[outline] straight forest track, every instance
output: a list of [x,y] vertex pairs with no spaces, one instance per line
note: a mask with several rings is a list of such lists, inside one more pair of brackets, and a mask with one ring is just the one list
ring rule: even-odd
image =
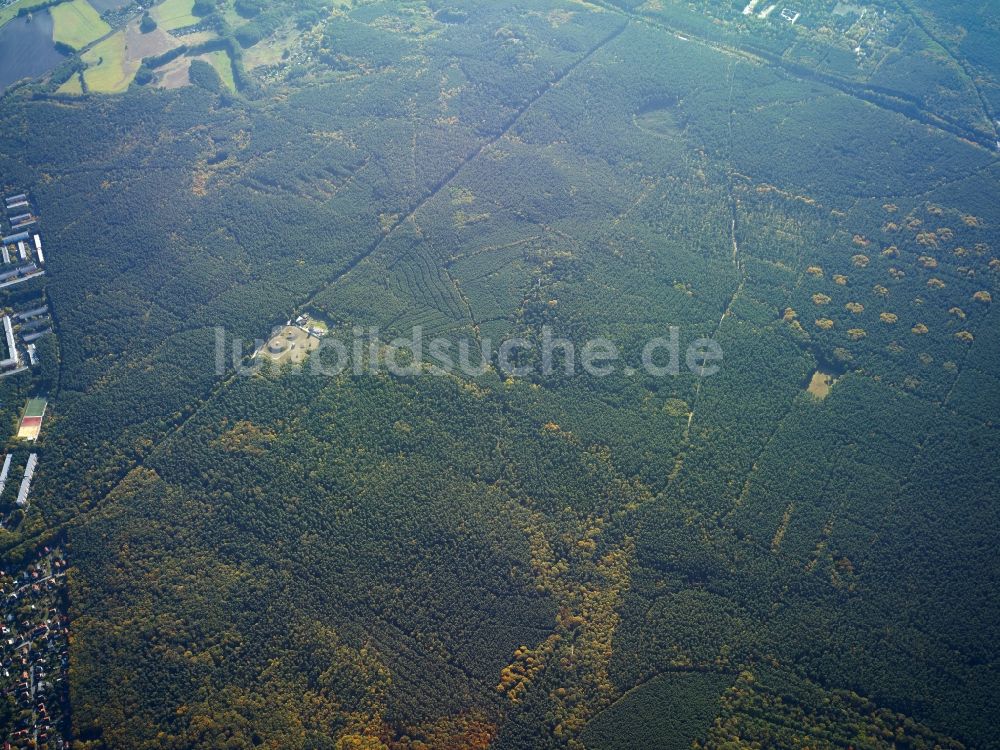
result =
[[387,231],[366,248],[352,258],[343,269],[314,289],[296,309],[296,313],[300,312],[311,304],[328,289],[338,283],[369,257],[378,252],[400,227],[410,221],[432,200],[453,182],[464,169],[511,132],[533,105],[559,84],[574,71],[623,33],[631,21],[627,20],[623,25],[604,38],[538,90],[511,115],[496,134],[472,150],[411,207],[406,214],[396,219]]
[[[619,36],[627,29],[631,21],[627,20],[624,24],[605,37],[539,89],[517,109],[502,125],[499,131],[470,152],[437,183],[434,187],[413,205],[406,215],[398,219],[389,230],[352,259],[337,273],[311,292],[295,309],[296,313],[307,307],[321,294],[344,278],[367,258],[377,252],[399,227],[413,219],[418,212],[453,182],[462,170],[510,133],[532,106],[571,74]],[[36,535],[19,543],[18,547],[25,547],[64,532],[67,527],[79,524],[88,514],[102,505],[103,501],[116,491],[132,471],[145,465],[146,461],[144,457],[131,462],[119,472],[109,489],[76,516],[41,531]],[[193,418],[240,377],[238,373],[233,373],[216,384],[204,398],[200,404],[154,442],[145,457],[155,455],[160,447],[178,435]]]
[[[730,237],[732,248],[732,262],[736,276],[736,285],[725,306],[711,338],[717,340],[725,321],[732,313],[733,306],[744,288],[746,280],[743,264],[741,259],[737,233],[738,211],[732,170],[727,168],[727,197],[730,213]],[[674,466],[667,478],[666,487],[670,488],[679,477],[688,452],[692,448],[691,432],[700,398],[704,378],[699,378],[695,385],[695,390],[679,449],[675,458]],[[730,79],[730,88],[727,103],[729,159],[731,159],[734,146],[734,128],[733,121],[735,112],[733,102],[735,83],[735,71],[731,64],[729,71]]]
[[609,11],[626,17],[638,23],[686,41],[695,43],[723,54],[735,55],[769,64],[790,78],[803,82],[822,84],[846,95],[887,111],[895,113],[933,129],[995,153],[998,149],[995,138],[964,123],[924,109],[918,100],[902,92],[885,90],[879,91],[862,83],[852,81],[810,69],[805,66],[786,60],[779,55],[762,49],[726,44],[704,38],[691,31],[681,31],[653,18],[627,10],[607,0],[592,0],[593,3]]

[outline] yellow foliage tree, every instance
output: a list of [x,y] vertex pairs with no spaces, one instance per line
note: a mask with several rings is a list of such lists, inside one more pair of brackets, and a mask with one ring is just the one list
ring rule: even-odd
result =
[[865,330],[860,328],[856,328],[848,330],[848,337],[853,341],[858,341],[866,337],[867,334]]
[[817,293],[812,296],[812,300],[815,305],[820,306],[829,304],[832,298],[827,295],[821,293]]
[[390,750],[379,739],[355,734],[346,735],[338,739],[335,746],[336,750]]
[[850,302],[845,305],[845,309],[852,313],[856,315],[863,313],[865,308],[862,304],[855,302]]
[[894,324],[898,322],[898,315],[888,312],[884,312],[880,314],[880,319],[883,323],[890,324]]
[[826,318],[822,318],[815,321],[816,327],[822,330],[831,330],[834,326],[834,321]]
[[915,335],[923,335],[927,334],[929,330],[925,324],[921,323],[918,323],[911,328],[911,332]]

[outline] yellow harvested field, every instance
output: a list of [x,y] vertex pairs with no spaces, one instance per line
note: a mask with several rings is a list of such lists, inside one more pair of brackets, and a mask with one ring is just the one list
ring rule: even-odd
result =
[[110,32],[112,28],[103,21],[97,11],[85,0],[74,0],[51,7],[50,11],[53,21],[53,41],[64,43],[77,50],[81,49]]
[[118,93],[127,89],[140,65],[138,60],[126,60],[125,31],[120,31],[91,48],[81,58],[89,65],[83,74],[88,88],[91,92]]

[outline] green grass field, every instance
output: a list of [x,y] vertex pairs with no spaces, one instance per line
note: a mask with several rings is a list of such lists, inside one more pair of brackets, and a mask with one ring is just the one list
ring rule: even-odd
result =
[[25,407],[24,414],[25,417],[40,417],[44,414],[47,403],[46,399],[33,398],[28,400]]
[[126,90],[131,82],[139,65],[138,63],[125,63],[125,32],[119,32],[86,51],[81,58],[89,65],[83,74],[89,90],[93,92],[116,93]]
[[212,65],[218,73],[224,84],[229,90],[234,92],[236,90],[231,60],[228,54],[225,50],[217,50],[200,56],[200,59],[204,59]]
[[81,79],[79,74],[75,74],[65,82],[57,89],[57,93],[71,95],[81,95],[83,92]]
[[195,0],[167,0],[151,9],[151,15],[161,28],[167,31],[197,24],[201,19],[191,13]]
[[62,42],[78,50],[84,47],[108,33],[111,29],[100,17],[96,10],[85,0],[74,0],[52,7],[51,12],[54,21],[53,32],[53,39],[57,42]]

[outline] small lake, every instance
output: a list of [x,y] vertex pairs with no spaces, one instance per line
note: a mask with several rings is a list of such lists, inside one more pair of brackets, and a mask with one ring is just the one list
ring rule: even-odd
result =
[[52,40],[53,22],[51,14],[47,10],[34,13],[30,21],[27,16],[14,18],[0,29],[0,93],[13,83],[23,78],[36,78],[50,71],[65,59],[56,49]]

